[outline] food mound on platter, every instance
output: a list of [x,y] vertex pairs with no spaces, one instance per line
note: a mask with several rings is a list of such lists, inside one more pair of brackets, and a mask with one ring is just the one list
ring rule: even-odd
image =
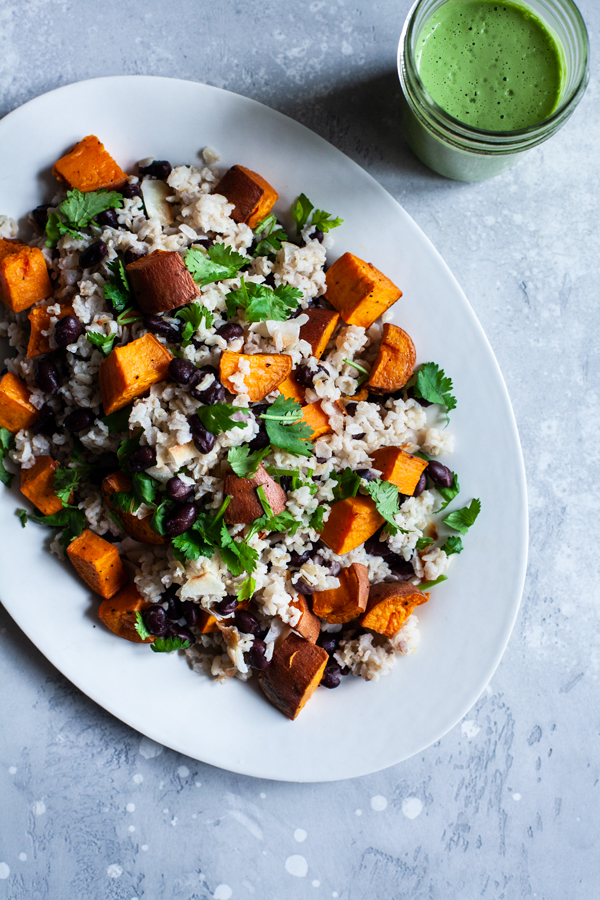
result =
[[20,467],[21,491],[36,511],[16,510],[24,527],[28,520],[56,528],[51,546],[101,598],[98,615],[112,633],[161,653],[183,650],[192,668],[222,680],[256,676],[268,700],[293,719],[320,684],[334,689],[348,673],[374,681],[391,670],[398,655],[413,652],[419,640],[416,607],[426,603],[479,511],[479,501],[433,520],[460,493],[457,475],[434,457],[453,451],[447,415],[456,406],[451,380],[433,361],[419,365],[412,338],[389,319],[402,291],[373,265],[346,251],[326,270],[326,253],[341,222],[300,194],[283,225],[273,212],[279,195],[266,179],[240,164],[218,173],[216,153],[207,147],[200,167],[145,159],[134,176],[126,175],[96,136],[87,136],[55,163],[53,172],[62,186],[53,199],[30,213],[35,240],[20,240],[13,220],[0,216],[0,295],[5,311],[0,330],[14,348],[0,382],[0,479],[8,485]]

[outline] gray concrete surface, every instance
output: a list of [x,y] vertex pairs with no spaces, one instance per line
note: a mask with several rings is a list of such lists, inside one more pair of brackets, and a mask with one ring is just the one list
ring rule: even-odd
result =
[[[342,900],[446,900],[450,898],[591,900],[599,896],[598,749],[598,555],[594,538],[598,506],[599,271],[600,129],[596,56],[587,96],[564,130],[507,175],[477,186],[452,183],[429,173],[407,150],[399,129],[395,52],[408,0],[341,0],[295,4],[281,0],[246,0],[98,3],[85,0],[0,0],[0,115],[53,87],[99,75],[144,73],[203,81],[247,95],[291,115],[328,139],[367,169],[402,203],[438,248],[464,288],[493,345],[512,396],[527,465],[531,520],[530,563],[521,612],[506,654],[489,687],[461,724],[421,755],[377,775],[335,784],[312,786],[261,782],[214,769],[152,744],[96,706],[53,669],[0,607],[0,897],[34,900],[159,900],[338,898]],[[600,10],[594,0],[580,0],[594,46],[600,26]]]

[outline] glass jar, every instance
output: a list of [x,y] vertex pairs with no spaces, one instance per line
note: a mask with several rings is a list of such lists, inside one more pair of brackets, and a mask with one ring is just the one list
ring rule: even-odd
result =
[[416,46],[424,25],[433,14],[450,0],[417,0],[410,11],[403,28],[398,50],[398,70],[403,94],[402,125],[408,144],[416,155],[429,167],[440,174],[452,179],[471,182],[490,178],[514,166],[527,151],[546,140],[562,127],[574,110],[583,94],[589,78],[589,41],[585,24],[573,0],[531,0],[521,5],[535,14],[552,34],[562,51],[564,68],[562,93],[557,107],[549,117],[532,126],[515,131],[493,132],[470,127],[449,115],[428,94],[419,76],[416,60]]

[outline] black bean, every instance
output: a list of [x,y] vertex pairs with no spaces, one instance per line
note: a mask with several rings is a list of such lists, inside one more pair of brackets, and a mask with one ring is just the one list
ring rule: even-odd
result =
[[31,211],[31,218],[41,233],[45,230],[48,219],[48,209],[50,208],[50,204],[43,204]]
[[[364,480],[371,481],[376,480],[376,476],[372,473],[370,469],[360,469],[356,470],[356,474],[360,475],[360,477],[366,479]],[[353,438],[358,439],[358,434]],[[364,433],[362,436],[364,437]]]
[[120,190],[120,192],[124,198],[131,199],[135,197],[141,196],[141,189],[139,183],[126,183]]
[[379,557],[386,557],[392,552],[387,542],[378,540],[381,530],[365,542],[364,547],[368,554]]
[[108,255],[108,248],[105,242],[101,240],[98,240],[88,246],[79,256],[79,266],[84,269],[90,268],[101,262]]
[[417,497],[421,495],[425,489],[426,485],[426,469],[421,475],[413,492],[412,496]]
[[170,538],[181,534],[188,530],[193,524],[197,517],[198,511],[196,505],[190,502],[186,502],[175,508],[164,520],[164,528],[165,532]]
[[142,611],[142,617],[144,624],[149,632],[153,635],[157,636],[161,636],[165,635],[169,627],[169,623],[167,615],[163,607],[158,604],[153,604]]
[[356,440],[362,440],[366,435],[367,434],[363,432],[352,436],[353,439]]
[[305,551],[301,554],[292,553],[290,558],[289,567],[299,568],[306,562],[311,558],[312,548]]
[[224,401],[226,396],[226,391],[224,387],[219,381],[218,379],[215,379],[207,388],[201,391],[194,389],[191,392],[193,396],[204,404],[210,406]]
[[176,383],[183,386],[196,384],[202,376],[199,369],[189,360],[175,357],[170,361],[168,369],[169,375]]
[[56,394],[60,387],[60,383],[58,371],[51,359],[47,357],[44,357],[36,363],[34,372],[36,384],[40,390],[47,394]]
[[215,435],[210,432],[201,422],[197,415],[193,415],[188,418],[188,422],[194,443],[197,449],[204,454],[209,453],[213,448],[216,440]]
[[342,674],[341,669],[338,663],[334,661],[329,661],[326,666],[320,684],[325,687],[331,689],[338,687],[341,681]]
[[66,315],[60,319],[56,324],[54,337],[58,347],[64,348],[76,342],[83,330],[82,326],[78,318],[73,315]]
[[244,333],[242,326],[236,323],[226,322],[217,329],[216,330],[217,335],[221,336],[224,340],[229,341],[242,337]]
[[146,255],[146,253],[138,251],[129,248],[124,252],[123,262],[125,266],[131,263],[136,261]]
[[333,633],[321,632],[317,640],[317,645],[321,647],[330,655],[334,653],[338,645],[338,637],[337,633]]
[[435,485],[447,488],[451,488],[454,483],[454,474],[449,468],[434,460],[431,460],[428,465],[425,471]]
[[274,275],[270,273],[265,277],[264,284],[272,288],[276,287]]
[[252,647],[248,653],[248,662],[251,667],[255,669],[262,670],[266,669],[270,663],[266,658],[266,644],[260,638],[256,638],[253,643]]
[[179,584],[174,583],[161,595],[160,602],[162,603],[166,602],[168,604],[166,612],[169,619],[176,620],[180,619],[183,615],[183,609],[182,602],[176,593],[180,586]]
[[102,226],[107,226],[117,229],[119,226],[116,210],[112,208],[99,213],[95,218],[95,221]]
[[188,626],[196,626],[200,623],[201,615],[201,609],[198,604],[190,600],[181,602],[182,612]]
[[337,561],[333,561],[329,563],[328,567],[330,574],[334,577],[338,576],[342,569],[341,564]]
[[346,413],[352,417],[355,415],[358,403],[353,401],[348,403],[347,403],[345,407]]
[[255,437],[250,441],[248,443],[248,447],[252,452],[263,449],[271,442],[266,431],[264,424],[262,419],[259,425],[259,431]]
[[306,596],[312,595],[315,590],[315,588],[311,585],[302,577],[293,585],[293,589],[294,589],[299,593]]
[[171,164],[165,160],[155,160],[147,166],[139,166],[139,176],[148,176],[163,180],[167,179],[172,170]]
[[315,457],[315,459],[318,464],[322,464],[327,462],[327,458]]
[[280,476],[280,485],[286,493],[291,490],[293,481],[292,476],[287,476]]
[[411,562],[405,560],[399,555],[395,553],[391,553],[385,558],[388,564],[392,573],[397,576],[399,580],[408,580],[414,577],[415,573]]
[[49,435],[53,434],[56,429],[55,411],[47,404],[44,404],[40,409],[38,414],[31,428],[31,430],[34,435],[41,434],[45,434]]
[[90,427],[94,421],[96,417],[92,410],[87,408],[82,408],[73,411],[66,416],[63,422],[63,426],[66,430],[74,433],[78,433]]
[[251,613],[246,610],[238,609],[235,614],[235,624],[239,631],[245,634],[251,634],[258,638],[261,633],[261,626],[257,618]]
[[414,387],[412,387],[407,390],[407,396],[414,399],[423,407],[428,407],[432,405],[432,403],[420,397],[415,397],[414,391]]
[[207,236],[206,238],[202,238],[195,241],[194,244],[198,244],[207,249],[210,249],[214,245],[215,241]]
[[188,641],[191,646],[195,643],[195,638],[191,631],[184,626],[178,625],[177,623],[171,622],[169,625],[166,636],[172,638],[177,638],[183,641]]
[[156,465],[156,453],[153,447],[146,445],[138,448],[131,453],[127,460],[127,467],[130,472],[134,473],[143,471]]
[[311,237],[312,239],[322,243],[324,235],[324,232],[319,229],[315,229],[312,234]]
[[232,595],[227,595],[224,599],[215,604],[214,611],[221,616],[229,616],[237,610],[238,604],[237,598]]
[[175,501],[184,502],[188,500],[192,495],[194,490],[193,485],[187,485],[177,476],[173,476],[166,484],[166,493],[168,498]]
[[326,370],[323,366],[318,365],[316,370],[312,371],[308,366],[302,366],[296,369],[294,372],[295,379],[297,383],[304,387],[313,387],[315,376],[320,372],[326,372]]
[[174,325],[164,320],[161,316],[153,315],[145,315],[143,321],[144,325],[147,330],[152,333],[165,338],[169,343],[179,343],[181,340],[181,330]]

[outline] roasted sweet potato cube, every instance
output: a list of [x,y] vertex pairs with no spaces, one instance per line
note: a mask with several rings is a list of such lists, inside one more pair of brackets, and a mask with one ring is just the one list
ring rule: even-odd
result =
[[390,638],[398,632],[414,608],[427,602],[430,597],[408,582],[395,582],[393,583],[381,583],[374,585],[370,588],[367,610],[360,620],[361,625]]
[[127,533],[136,540],[151,545],[160,545],[167,542],[167,538],[160,535],[151,527],[152,514],[140,519],[134,513],[124,512],[121,508],[113,506],[111,499],[114,493],[131,493],[131,477],[124,472],[118,471],[105,477],[102,483],[102,489],[107,502]]
[[78,573],[90,588],[105,598],[111,598],[129,580],[116,546],[87,529],[81,535],[73,540],[67,549],[68,556]]
[[158,314],[184,306],[198,296],[199,289],[179,254],[173,251],[156,250],[127,265],[126,269],[131,289],[140,310],[146,314]]
[[401,494],[412,496],[422,473],[429,463],[419,457],[410,455],[398,447],[386,447],[374,452],[372,456],[374,468],[382,472],[381,479],[392,483],[398,487]]
[[229,202],[236,204],[230,216],[237,222],[244,222],[252,228],[270,212],[278,198],[277,192],[259,175],[243,166],[236,165],[228,170],[214,189],[214,193],[224,195]]
[[[32,309],[28,316],[31,328],[27,351],[27,357],[32,358],[51,351],[49,335],[42,333],[50,330],[50,321],[53,316],[49,313],[47,306],[40,306]],[[61,305],[60,313],[56,318],[60,319],[67,315],[74,315],[74,311],[73,307],[65,305]]]
[[217,619],[204,609],[200,608],[199,611],[199,618],[197,626],[201,634],[217,633],[219,629],[217,622]]
[[30,392],[23,381],[11,372],[7,372],[0,381],[0,425],[15,434],[20,430],[29,428],[36,419],[38,412],[29,400]]
[[53,174],[61,182],[84,193],[103,189],[119,189],[127,180],[127,176],[105,149],[103,145],[94,134],[85,137],[74,146],[67,154],[59,159],[53,166]]
[[402,296],[402,292],[384,275],[374,266],[347,252],[334,263],[327,272],[326,279],[327,289],[326,298],[339,313],[346,324],[368,328],[386,310]]
[[316,643],[320,633],[320,620],[310,609],[307,599],[302,595],[298,594],[294,599],[290,601],[290,606],[300,610],[300,617],[297,623],[293,627],[294,631],[312,643]]
[[156,638],[152,636],[142,639],[136,629],[137,613],[151,605],[139,592],[135,584],[131,583],[122,588],[111,598],[103,600],[98,611],[98,616],[106,627],[116,635],[132,642],[152,643]]
[[275,650],[270,666],[258,674],[259,683],[268,700],[288,718],[295,719],[319,684],[329,657],[324,649],[308,641],[292,632]]
[[232,498],[224,513],[225,521],[230,524],[238,524],[251,523],[265,514],[257,492],[257,488],[262,485],[265,495],[274,515],[279,515],[286,507],[286,493],[260,464],[254,477],[240,477],[230,471],[225,477],[224,488],[224,495]]
[[30,247],[17,241],[0,239],[0,300],[14,312],[20,312],[30,307],[34,304],[51,296],[53,290],[44,258],[41,249],[34,247]]
[[151,334],[149,333],[123,346],[116,347],[100,365],[99,381],[105,415],[108,415],[124,407],[134,398],[142,395],[149,387],[166,379],[168,375],[168,367],[173,355]]
[[369,376],[367,384],[370,391],[377,393],[390,393],[401,389],[412,376],[416,360],[416,352],[413,341],[407,333],[393,324],[385,323],[382,330],[382,337],[378,353]]
[[[313,432],[310,440],[315,440],[325,434],[332,432],[329,416],[323,410],[322,405],[322,401],[317,401],[316,403],[308,404],[302,407],[302,418],[305,424],[309,426]],[[341,413],[345,415],[345,407],[339,401],[336,405]]]
[[285,398],[294,400],[302,405],[305,403],[305,391],[298,383],[295,378],[293,372],[291,372],[278,387],[279,391]]
[[369,586],[368,567],[358,563],[353,563],[340,571],[339,575],[340,587],[313,593],[313,610],[314,614],[333,624],[343,624],[360,616],[366,609],[369,596]]
[[40,510],[43,515],[53,515],[63,508],[62,502],[54,490],[54,475],[60,464],[49,456],[39,456],[31,468],[21,469],[21,492]]
[[290,373],[292,368],[292,357],[285,354],[242,354],[227,350],[222,353],[220,364],[220,380],[224,387],[232,393],[238,394],[244,392],[230,379],[239,371],[240,361],[246,361],[250,367],[250,371],[244,375],[244,384],[250,400],[257,403],[278,387],[287,377]]
[[299,338],[306,341],[311,344],[313,355],[318,359],[322,356],[333,333],[339,321],[339,313],[330,310],[322,309],[305,310],[303,314],[308,315],[309,321],[300,327]]
[[342,555],[357,547],[373,535],[385,521],[377,510],[374,501],[369,497],[359,495],[353,498],[347,498],[332,504],[330,514],[320,535],[322,541],[336,553]]

